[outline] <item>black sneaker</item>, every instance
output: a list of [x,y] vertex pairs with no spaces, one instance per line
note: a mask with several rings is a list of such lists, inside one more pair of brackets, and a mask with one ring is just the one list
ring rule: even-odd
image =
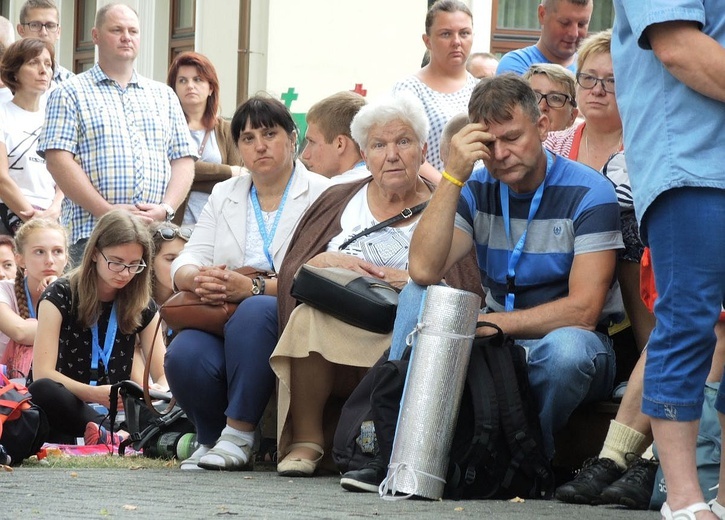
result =
[[387,472],[387,467],[377,457],[374,458],[360,469],[346,472],[342,477],[340,483],[343,488],[349,491],[358,492],[370,492],[377,493],[381,482],[385,479]]
[[631,509],[648,510],[658,466],[657,461],[644,459],[632,453],[627,453],[626,458],[632,461],[624,475],[605,489],[602,493],[604,503],[623,505]]
[[622,476],[624,472],[612,459],[595,457],[588,459],[573,480],[559,487],[555,492],[555,498],[561,501],[569,503],[597,505],[603,503],[601,496],[602,491]]

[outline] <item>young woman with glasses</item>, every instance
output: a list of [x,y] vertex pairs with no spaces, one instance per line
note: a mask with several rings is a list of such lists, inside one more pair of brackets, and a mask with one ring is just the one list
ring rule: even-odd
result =
[[[46,412],[50,426],[50,440],[84,437],[87,444],[98,443],[117,445],[119,438],[110,439],[105,429],[104,415],[88,404],[96,403],[109,408],[111,384],[130,378],[137,337],[146,359],[150,359],[150,371],[158,389],[168,390],[163,368],[165,348],[162,337],[154,335],[159,317],[156,305],[151,297],[151,270],[147,268],[151,261],[153,243],[147,227],[137,218],[122,210],[113,210],[99,220],[90,237],[80,266],[65,277],[58,280],[43,293],[38,309],[38,327],[35,340],[30,388],[35,402]],[[154,339],[153,357],[149,356]]]

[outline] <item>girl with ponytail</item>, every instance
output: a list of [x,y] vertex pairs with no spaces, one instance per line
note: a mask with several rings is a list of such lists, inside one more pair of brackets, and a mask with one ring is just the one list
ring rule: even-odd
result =
[[6,364],[9,378],[24,378],[28,375],[32,361],[32,349],[37,327],[36,311],[40,296],[47,286],[62,274],[68,262],[68,240],[66,231],[57,221],[40,218],[35,218],[22,225],[15,235],[17,272],[14,280],[0,280],[0,336],[7,341],[7,346],[0,360],[0,364]]

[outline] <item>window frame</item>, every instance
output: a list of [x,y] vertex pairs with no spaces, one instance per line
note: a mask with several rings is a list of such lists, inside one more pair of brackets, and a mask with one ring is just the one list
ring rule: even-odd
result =
[[[498,19],[499,5],[503,0],[492,0],[492,14],[491,25],[490,52],[500,54],[504,54],[513,50],[533,45],[538,41],[540,34],[540,29],[519,29],[498,27]],[[596,23],[593,30],[590,23],[589,33],[596,32],[601,29],[596,28],[597,21],[595,17],[598,11],[597,7],[602,7],[595,4],[592,20]],[[539,2],[531,1],[531,5],[538,9]],[[614,12],[612,6],[612,23]],[[603,0],[596,0],[599,2],[605,1]]]
[[[92,20],[95,20],[95,15],[97,8],[97,0],[80,0],[75,3],[73,39],[73,51],[72,72],[77,74],[89,69],[95,64],[95,46],[91,33],[94,23],[93,21],[90,27],[84,27],[84,22],[86,18],[86,13],[90,6],[94,15]],[[88,30],[87,39],[83,39],[85,30]]]
[[177,21],[180,17],[180,3],[186,0],[172,0],[171,4],[169,26],[169,43],[168,64],[170,65],[178,54],[188,51],[195,51],[196,19],[196,0],[191,0],[191,5],[192,17],[191,26],[181,26],[177,25]]

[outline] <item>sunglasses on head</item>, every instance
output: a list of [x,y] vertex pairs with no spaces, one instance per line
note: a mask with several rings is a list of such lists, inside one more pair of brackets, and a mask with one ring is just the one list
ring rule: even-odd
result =
[[176,237],[180,238],[185,241],[188,241],[192,233],[191,229],[187,228],[179,228],[177,229],[169,227],[159,228],[156,232],[163,239],[169,241],[175,239]]

